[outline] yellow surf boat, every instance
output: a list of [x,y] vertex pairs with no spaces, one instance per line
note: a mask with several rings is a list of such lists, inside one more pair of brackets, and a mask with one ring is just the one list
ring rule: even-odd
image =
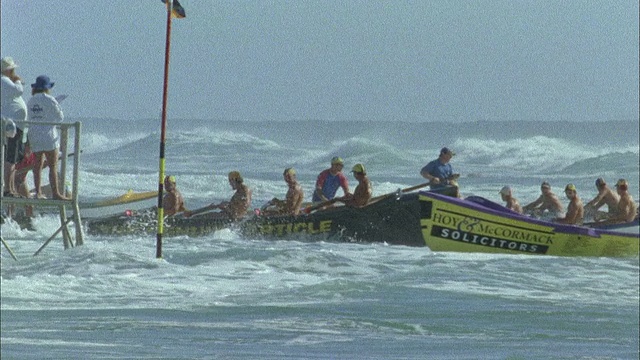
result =
[[470,197],[464,200],[429,192],[419,192],[420,210],[420,223],[424,242],[432,251],[545,255],[562,256],[627,257],[638,257],[640,240],[638,233],[626,233],[612,230],[560,224],[536,219],[515,213],[500,205],[480,197]]

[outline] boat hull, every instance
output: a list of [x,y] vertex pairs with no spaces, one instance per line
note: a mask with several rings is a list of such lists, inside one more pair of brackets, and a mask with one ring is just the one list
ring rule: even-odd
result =
[[[431,192],[410,193],[388,196],[363,208],[354,208],[342,206],[297,216],[262,216],[250,215],[237,222],[207,214],[186,218],[180,216],[168,217],[165,221],[164,236],[203,236],[224,228],[230,228],[245,237],[252,238],[307,240],[312,241],[381,242],[394,245],[425,246],[436,252],[460,252],[570,256],[638,257],[640,240],[639,235],[585,227],[558,224],[523,216],[483,198],[465,200]],[[153,234],[157,231],[155,210],[149,210],[130,217],[120,216],[85,221],[89,234],[113,235],[140,234]]]
[[638,235],[542,221],[508,211],[500,210],[486,204],[482,205],[475,202],[447,197],[432,193],[422,192],[419,196],[421,217],[420,222],[423,238],[427,246],[434,251],[545,255],[568,256],[638,257],[640,240]]
[[[224,228],[230,228],[246,237],[301,240],[306,239],[314,241],[322,240],[356,242],[383,242],[411,246],[425,246],[419,227],[419,205],[416,195],[398,197],[390,196],[363,208],[355,208],[340,206],[317,212],[295,216],[248,216],[241,220],[234,222],[225,218],[217,218],[207,214],[187,218],[179,216],[166,217],[162,233],[167,236],[203,236]],[[120,215],[86,221],[87,233],[95,235],[111,235],[154,234],[157,230],[156,210],[147,209],[132,216]]]

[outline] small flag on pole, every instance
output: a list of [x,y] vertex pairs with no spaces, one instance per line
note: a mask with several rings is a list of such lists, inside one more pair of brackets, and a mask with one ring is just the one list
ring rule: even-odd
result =
[[[172,17],[175,18],[184,18],[186,17],[186,13],[184,9],[181,5],[178,0],[173,0]],[[168,6],[169,6],[169,4],[167,0],[160,0]]]

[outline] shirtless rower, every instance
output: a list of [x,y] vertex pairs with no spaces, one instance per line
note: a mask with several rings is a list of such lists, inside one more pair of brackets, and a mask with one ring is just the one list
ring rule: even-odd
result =
[[[539,217],[543,216],[546,217],[558,217],[562,215],[564,207],[556,195],[551,190],[551,185],[545,181],[541,184],[541,196],[533,202],[524,206],[522,210],[526,213],[529,213]],[[549,213],[546,216],[544,213],[545,211]]]

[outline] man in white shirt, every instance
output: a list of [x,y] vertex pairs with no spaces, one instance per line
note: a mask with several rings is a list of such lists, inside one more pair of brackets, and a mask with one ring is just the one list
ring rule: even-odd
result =
[[[27,120],[27,112],[26,105],[22,97],[24,90],[24,85],[22,79],[17,75],[15,70],[18,66],[11,57],[5,57],[1,59],[1,86],[0,93],[1,97],[0,110],[2,118],[9,119],[15,122]],[[21,124],[16,124],[16,135],[7,139],[7,146],[5,154],[4,177],[4,183],[3,196],[19,196],[14,184],[15,174],[15,165],[21,161],[24,154],[24,143],[26,138]]]

